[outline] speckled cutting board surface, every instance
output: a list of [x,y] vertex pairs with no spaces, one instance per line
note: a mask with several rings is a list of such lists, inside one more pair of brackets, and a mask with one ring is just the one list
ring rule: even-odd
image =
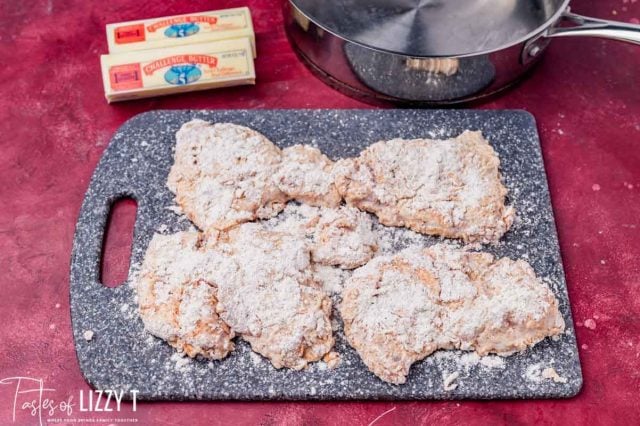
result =
[[[138,390],[138,399],[222,399],[263,400],[302,399],[325,400],[350,399],[422,399],[570,397],[578,392],[583,382],[554,220],[535,122],[532,116],[522,111],[423,110],[234,110],[230,111],[153,111],[136,116],[124,124],[113,137],[94,174],[81,209],[76,229],[71,264],[71,306],[75,344],[80,366],[87,381],[97,389]],[[333,159],[357,155],[360,150],[379,140],[395,138],[444,138],[456,136],[466,129],[481,130],[499,154],[510,203],[515,205],[518,215],[516,223],[497,246],[482,248],[496,255],[526,259],[556,294],[567,326],[566,331],[558,340],[546,339],[531,349],[507,358],[491,357],[478,358],[473,352],[440,351],[413,365],[406,384],[398,386],[385,383],[369,372],[354,350],[346,344],[339,319],[335,349],[342,355],[342,363],[333,371],[320,361],[303,371],[277,370],[265,359],[251,352],[247,344],[238,339],[237,349],[223,361],[191,360],[178,357],[172,347],[146,333],[138,313],[130,280],[141,262],[147,246],[155,232],[169,233],[187,229],[190,223],[171,210],[174,197],[164,185],[171,165],[176,132],[182,124],[194,118],[245,125],[260,131],[280,147],[302,143],[316,146]],[[99,283],[101,246],[111,204],[121,197],[132,197],[138,201],[129,282],[115,288],[108,288]],[[395,248],[400,249],[408,243],[402,230],[389,230]],[[552,367],[566,382],[558,382],[542,377],[541,370]],[[456,389],[445,390],[443,378],[458,372]],[[419,237],[424,245],[436,243],[436,238]],[[94,333],[90,341],[82,337],[88,329]]]

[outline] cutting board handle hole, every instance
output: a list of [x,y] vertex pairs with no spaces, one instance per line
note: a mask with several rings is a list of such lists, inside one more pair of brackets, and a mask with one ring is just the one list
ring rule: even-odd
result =
[[137,204],[136,200],[130,197],[123,197],[112,202],[103,239],[100,266],[100,282],[107,287],[114,288],[126,282],[130,265],[130,261],[133,241],[133,231],[135,223],[137,210]]

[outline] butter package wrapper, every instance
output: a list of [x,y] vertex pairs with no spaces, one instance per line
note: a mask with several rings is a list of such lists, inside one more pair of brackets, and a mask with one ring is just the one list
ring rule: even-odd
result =
[[110,102],[216,88],[248,84],[255,84],[255,75],[250,38],[241,38],[232,40],[198,44],[101,56],[101,64],[103,81],[106,99]]
[[160,48],[233,39],[245,37],[249,38],[251,42],[253,57],[256,58],[255,38],[250,11],[247,7],[238,8],[165,17],[120,23],[108,24],[106,28],[108,44],[110,53],[117,53]]

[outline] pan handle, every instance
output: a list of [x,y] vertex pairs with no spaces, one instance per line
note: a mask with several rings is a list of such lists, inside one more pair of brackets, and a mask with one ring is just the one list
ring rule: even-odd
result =
[[597,37],[617,40],[636,44],[640,44],[640,25],[636,25],[601,19],[586,17],[568,11],[563,14],[563,20],[576,24],[573,26],[551,28],[545,37],[569,37],[578,36]]

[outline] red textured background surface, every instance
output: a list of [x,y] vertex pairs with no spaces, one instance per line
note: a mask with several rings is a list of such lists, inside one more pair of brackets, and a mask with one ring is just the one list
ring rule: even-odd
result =
[[[17,375],[44,379],[46,387],[57,389],[47,395],[58,401],[87,390],[76,361],[72,342],[68,298],[68,267],[75,221],[93,169],[115,129],[136,113],[159,108],[359,108],[367,106],[333,91],[314,78],[296,58],[285,39],[278,0],[212,1],[171,1],[5,0],[0,3],[0,379]],[[586,383],[580,395],[570,400],[477,402],[221,403],[140,403],[134,415],[127,405],[120,417],[137,418],[140,424],[164,425],[185,424],[368,424],[394,406],[377,424],[430,423],[556,423],[639,424],[640,350],[640,153],[640,48],[604,40],[567,40],[554,41],[543,64],[531,78],[504,95],[479,108],[525,108],[537,117],[547,167]],[[246,87],[109,105],[103,100],[98,55],[107,51],[103,25],[110,22],[236,6],[248,4],[253,12],[258,41],[257,86]],[[574,12],[637,23],[640,18],[640,3],[635,0],[574,1]],[[127,266],[128,232],[118,232],[106,244],[113,251],[105,268],[107,280],[118,281]],[[13,386],[0,386],[0,424],[11,422]],[[124,230],[136,206],[125,202],[113,222]],[[18,410],[15,424],[32,424],[37,420]],[[72,418],[83,418],[76,405]],[[93,418],[110,417],[94,413]]]

